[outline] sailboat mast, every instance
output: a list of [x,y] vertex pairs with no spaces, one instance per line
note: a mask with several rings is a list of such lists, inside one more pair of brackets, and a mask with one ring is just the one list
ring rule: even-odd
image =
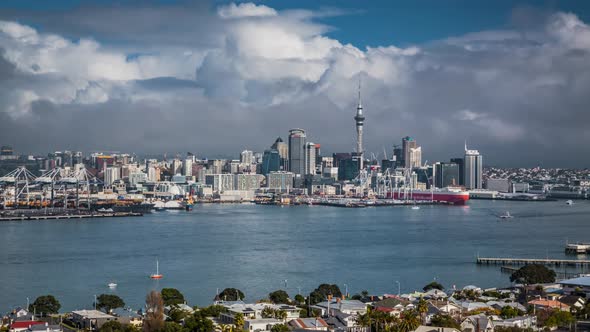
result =
[[159,275],[159,261],[158,258],[156,262],[157,264],[157,268],[156,275]]

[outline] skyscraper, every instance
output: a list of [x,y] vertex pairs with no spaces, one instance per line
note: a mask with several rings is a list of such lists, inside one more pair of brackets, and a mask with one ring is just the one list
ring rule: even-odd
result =
[[417,147],[413,148],[410,148],[409,159],[409,166],[407,167],[414,168],[418,168],[422,166],[421,161],[421,147]]
[[292,173],[301,175],[305,174],[305,153],[306,135],[304,129],[291,129],[289,133],[289,162],[290,170]]
[[254,154],[252,151],[248,150],[245,150],[241,152],[240,157],[240,162],[246,164],[252,164],[254,161]]
[[271,149],[277,150],[281,159],[281,169],[284,170],[288,170],[289,168],[289,148],[287,144],[288,143],[283,142],[282,138],[278,137],[275,141],[271,147]]
[[316,174],[316,144],[311,142],[307,142],[305,146],[305,173],[303,174]]
[[365,118],[363,114],[363,108],[361,102],[361,87],[360,80],[359,78],[358,97],[358,102],[356,114],[354,118],[356,124],[357,142],[357,152],[360,158],[360,162],[359,166],[362,170],[364,166],[363,163],[364,156],[363,155],[363,130],[364,122]]
[[432,166],[434,167],[433,173],[434,177],[434,181],[435,187],[440,188],[459,185],[459,181],[460,173],[459,165],[455,163],[436,163]]
[[411,137],[407,136],[402,139],[403,161],[403,167],[406,168],[411,168],[411,149],[416,148],[417,145],[415,140]]
[[264,176],[271,172],[278,172],[281,168],[281,159],[279,151],[275,149],[271,149],[269,150],[265,150],[263,155],[263,159],[261,167],[261,172]]
[[459,168],[459,176],[458,183],[456,184],[463,186],[464,184],[464,173],[465,175],[464,168],[464,159],[462,158],[453,158],[449,160],[451,161],[449,162],[457,164]]
[[464,171],[464,177],[465,187],[468,189],[482,189],[482,173],[483,169],[482,164],[482,157],[478,150],[471,150],[467,149],[467,144],[465,144]]

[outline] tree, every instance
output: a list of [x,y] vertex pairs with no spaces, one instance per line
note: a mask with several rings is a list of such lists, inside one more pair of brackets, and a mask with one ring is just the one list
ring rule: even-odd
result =
[[542,265],[538,264],[530,264],[522,267],[513,273],[510,277],[510,281],[525,284],[525,285],[541,283],[550,283],[555,282],[556,272]]
[[225,288],[219,295],[219,299],[226,301],[232,301],[243,300],[245,297],[244,293],[240,290],[235,288]]
[[279,320],[284,321],[286,320],[288,315],[286,311],[284,310],[275,310],[274,317],[274,318]]
[[420,321],[417,316],[417,314],[413,311],[407,311],[403,313],[403,316],[401,320],[398,325],[398,331],[401,332],[408,332],[416,330],[420,325]]
[[336,297],[341,297],[342,294],[338,286],[334,284],[320,284],[310,295],[310,300],[311,304],[316,304],[320,302],[325,301],[329,295]]
[[96,303],[97,308],[103,310],[107,313],[111,312],[111,310],[125,306],[125,304],[123,300],[118,296],[113,294],[101,294],[97,299],[97,305]]
[[242,313],[238,313],[234,315],[234,325],[235,325],[237,330],[240,331],[242,331],[244,327],[245,322],[244,317]]
[[165,322],[164,325],[163,329],[159,332],[182,332],[183,330],[182,326],[179,323],[175,322]]
[[48,314],[54,314],[58,313],[59,309],[61,308],[61,304],[59,302],[54,296],[50,295],[43,295],[45,296],[40,296],[31,304],[29,306],[28,310],[31,312],[41,313]]
[[421,296],[417,304],[416,309],[420,316],[421,323],[424,324],[425,318],[428,311],[428,302],[426,302]]
[[566,311],[559,310],[555,310],[550,314],[549,318],[545,321],[544,326],[549,328],[556,327],[569,327],[569,325],[575,322],[575,319],[571,313]]
[[500,311],[500,315],[503,319],[507,319],[512,318],[523,315],[524,313],[518,309],[511,306],[504,306]]
[[533,329],[531,328],[521,328],[514,326],[495,326],[494,328],[494,332],[533,332]]
[[125,331],[123,326],[120,322],[116,321],[108,321],[102,325],[99,329],[99,332],[121,332]]
[[444,290],[444,286],[441,284],[435,281],[433,281],[423,287],[423,290],[426,292],[432,289],[443,290]]
[[218,317],[221,313],[226,311],[226,308],[220,305],[214,305],[207,307],[203,308],[198,311],[201,316],[205,317]]
[[160,331],[164,326],[164,306],[162,298],[160,293],[156,291],[151,291],[146,298],[146,316],[144,320],[143,327],[143,332],[153,332]]
[[283,324],[277,324],[273,326],[272,325],[271,332],[289,332],[290,330],[290,329],[287,325]]
[[460,324],[453,318],[449,315],[443,314],[436,314],[431,320],[431,325],[435,327],[443,327],[459,329],[460,331]]
[[262,319],[263,318],[273,318],[275,310],[272,308],[268,306],[265,306],[261,312]]
[[174,288],[163,288],[161,291],[162,298],[164,302],[164,305],[168,306],[173,305],[186,303],[183,295],[181,292]]
[[276,290],[276,291],[269,293],[269,298],[272,303],[277,304],[289,304],[290,302],[288,294],[283,290]]
[[300,294],[296,294],[294,298],[296,302],[300,304],[304,304],[305,302],[305,298]]
[[192,315],[185,319],[183,331],[198,332],[210,332],[214,330],[213,322],[208,318],[203,313],[198,311]]

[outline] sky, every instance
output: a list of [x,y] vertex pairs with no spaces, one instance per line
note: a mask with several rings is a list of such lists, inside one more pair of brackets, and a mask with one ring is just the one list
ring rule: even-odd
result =
[[194,153],[199,157],[234,155],[245,149],[260,151],[268,148],[279,135],[285,140],[291,128],[305,128],[309,140],[321,144],[323,154],[354,151],[355,143],[354,114],[356,109],[358,82],[362,81],[362,102],[366,118],[364,129],[365,154],[381,159],[408,134],[422,146],[423,162],[445,161],[463,154],[464,144],[480,151],[487,166],[524,167],[536,166],[586,168],[590,161],[590,113],[590,3],[586,1],[347,1],[318,0],[241,2],[213,1],[57,1],[5,0],[0,3],[0,143],[30,154],[61,150],[111,150],[142,153]]

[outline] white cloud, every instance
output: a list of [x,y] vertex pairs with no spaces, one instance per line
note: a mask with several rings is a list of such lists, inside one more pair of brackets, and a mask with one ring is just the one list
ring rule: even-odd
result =
[[276,10],[273,9],[264,5],[257,5],[253,3],[241,3],[237,5],[234,3],[224,6],[220,6],[218,9],[218,15],[223,18],[232,18],[255,17],[259,17],[276,16],[277,14]]

